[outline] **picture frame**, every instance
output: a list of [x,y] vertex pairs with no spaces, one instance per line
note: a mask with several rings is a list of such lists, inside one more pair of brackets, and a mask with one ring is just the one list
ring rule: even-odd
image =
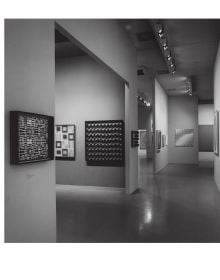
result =
[[194,145],[194,129],[188,128],[187,129],[183,128],[177,128],[179,129],[175,129],[175,146],[178,147],[193,147]]
[[52,116],[45,115],[34,113],[19,111],[10,111],[10,164],[17,165],[38,162],[52,160],[54,159],[54,117]]
[[159,150],[161,149],[161,131],[160,130],[156,130],[156,144],[155,142],[156,146],[156,149]]
[[141,130],[139,131],[140,137],[139,136],[140,141],[140,150],[146,150],[147,148],[147,130]]
[[74,161],[76,158],[76,128],[74,124],[58,124],[56,125],[55,126],[55,159],[57,160],[70,161]]
[[217,156],[219,156],[219,111],[215,111],[214,118],[214,130],[213,145],[214,154]]

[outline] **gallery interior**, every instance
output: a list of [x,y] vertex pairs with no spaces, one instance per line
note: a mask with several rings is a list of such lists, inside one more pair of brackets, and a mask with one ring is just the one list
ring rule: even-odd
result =
[[56,19],[6,19],[5,24],[5,242],[22,243],[59,242],[220,242],[220,123],[219,119],[220,101],[220,19]]

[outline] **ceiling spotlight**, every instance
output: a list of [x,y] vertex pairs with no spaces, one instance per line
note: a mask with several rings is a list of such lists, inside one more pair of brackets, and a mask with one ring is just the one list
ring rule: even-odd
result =
[[170,66],[172,68],[175,66],[174,63],[171,63]]
[[163,46],[164,51],[168,49],[168,47],[167,43],[164,43]]
[[172,58],[170,53],[167,57],[167,59],[169,62]]
[[172,74],[175,74],[176,71],[175,68],[172,70]]

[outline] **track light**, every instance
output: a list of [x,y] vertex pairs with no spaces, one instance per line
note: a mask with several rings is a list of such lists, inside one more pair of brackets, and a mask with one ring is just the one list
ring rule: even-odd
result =
[[167,43],[164,43],[163,46],[164,51],[165,51],[169,48],[168,47]]
[[167,57],[167,59],[169,62],[172,58],[170,53]]
[[170,66],[172,68],[175,66],[174,63],[171,63]]
[[172,71],[172,74],[175,74],[176,70],[175,67]]

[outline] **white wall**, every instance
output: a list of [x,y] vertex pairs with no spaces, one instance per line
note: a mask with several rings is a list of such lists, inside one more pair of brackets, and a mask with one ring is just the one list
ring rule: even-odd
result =
[[56,181],[58,184],[71,185],[85,185],[94,186],[121,187],[125,187],[125,172],[124,167],[91,166],[87,166],[85,159],[85,121],[90,120],[125,120],[125,93],[124,82],[114,73],[88,56],[77,56],[79,57],[59,59],[56,60],[56,77],[55,81],[56,89],[56,104],[55,108],[56,124],[76,124],[76,161],[56,161]]
[[[168,136],[168,99],[167,95],[157,80],[155,78],[155,100],[154,104],[155,108],[154,110],[155,118],[154,125],[155,123],[155,131],[160,130],[161,131],[161,135],[165,135]],[[156,173],[158,172],[165,167],[168,163],[168,146],[163,146],[165,147],[161,147],[160,151],[158,154],[155,146],[155,150],[154,171]],[[156,140],[155,143],[156,145]]]
[[[169,163],[195,164],[198,164],[198,102],[197,97],[185,96],[179,97],[169,97],[168,102],[169,109],[168,118],[169,126],[168,143],[169,159]],[[186,129],[194,129],[194,147],[176,147],[175,142],[175,129],[179,128]]]
[[[220,111],[220,44],[219,42],[218,50],[215,63],[214,74],[214,109]],[[220,157],[215,155],[214,164],[214,173],[215,181],[220,191]],[[220,132],[220,127],[219,130]]]
[[27,164],[19,166],[10,165],[9,158],[10,159],[9,110],[18,110],[49,115],[54,115],[54,79],[55,75],[54,70],[54,24],[52,21],[38,20],[6,20],[5,25],[5,242],[56,242],[56,206],[55,183],[55,162],[51,161],[38,163]]
[[118,23],[113,20],[70,20],[66,19],[64,20],[56,20],[60,31],[64,32],[67,31],[65,34],[69,39],[75,43],[77,43],[90,52],[94,57],[98,58],[129,83],[129,92],[127,87],[126,89],[125,100],[125,113],[126,143],[125,148],[126,150],[126,182],[127,192],[131,193],[138,188],[138,158],[137,149],[131,148],[131,135],[130,137],[131,130],[137,130],[137,77],[136,73],[137,63],[137,58],[135,49],[127,34]]
[[[198,107],[198,125],[213,125],[214,123],[214,105],[212,104],[199,104]],[[214,165],[214,153],[212,152],[199,152],[199,165],[202,166],[209,167],[213,167]]]

